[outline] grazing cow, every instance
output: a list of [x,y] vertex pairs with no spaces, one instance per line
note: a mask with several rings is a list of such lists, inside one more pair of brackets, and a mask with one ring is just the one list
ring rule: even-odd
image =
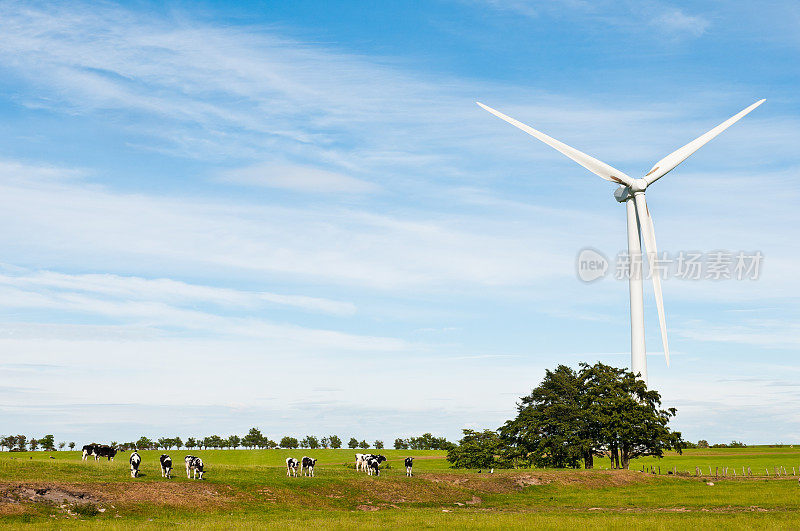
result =
[[305,476],[306,475],[311,476],[309,477],[314,477],[314,467],[317,459],[313,459],[304,455],[301,460],[301,475]]
[[297,470],[299,466],[300,462],[296,459],[290,457],[286,459],[287,471],[287,476],[292,476],[297,477]]
[[413,461],[414,457],[406,457],[404,461],[406,469],[406,473],[407,477],[411,477],[413,475],[412,473]]
[[367,467],[367,474],[371,476],[372,475],[379,475],[379,464],[387,460],[386,456],[380,455],[370,455],[368,458],[366,463]]
[[116,456],[117,451],[116,449],[107,445],[98,445],[95,449],[94,455],[96,460],[102,457],[106,457],[108,461],[113,461],[115,454]]
[[110,461],[112,461],[118,450],[107,445],[103,445],[92,443],[93,444],[84,445],[82,449],[82,460],[87,460],[89,456],[93,456],[96,461],[105,456]]
[[187,479],[198,479],[202,480],[204,472],[204,465],[202,459],[198,457],[187,455],[185,458],[185,462],[187,475]]
[[141,462],[141,458],[137,451],[134,451],[131,455],[129,459],[130,465],[131,477],[134,478],[138,477],[139,473],[139,467]]
[[166,454],[162,454],[159,459],[162,473],[162,477],[166,477],[167,479],[171,479],[171,472],[173,464],[170,456]]

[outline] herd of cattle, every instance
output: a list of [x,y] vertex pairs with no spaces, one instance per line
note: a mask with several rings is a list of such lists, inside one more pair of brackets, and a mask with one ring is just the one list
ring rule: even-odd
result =
[[[370,476],[380,474],[380,464],[388,459],[382,455],[356,453],[355,458],[355,470],[364,471]],[[301,476],[314,477],[314,469],[317,459],[304,456],[299,460],[290,457],[286,459],[287,475],[297,477],[299,467]],[[90,444],[83,447],[82,460],[87,460],[91,455],[98,461],[101,457],[105,457],[112,462],[118,450],[107,445]],[[204,469],[204,464],[201,458],[187,454],[184,459],[188,479],[203,479]],[[135,449],[129,458],[131,478],[139,477],[139,470],[142,460],[138,452]],[[159,458],[162,476],[170,479],[173,466],[170,456],[163,453]],[[407,476],[412,477],[413,457],[406,457],[404,461]]]
[[[357,453],[355,456],[355,469],[358,471],[364,471],[369,475],[379,476],[380,472],[380,464],[388,459],[382,455]],[[317,460],[306,456],[302,456],[301,461],[291,457],[286,459],[287,472],[287,476],[297,477],[298,467],[302,476],[314,477],[314,467]],[[412,477],[413,457],[406,457],[404,461],[407,476]]]
[[[184,458],[187,476],[187,479],[203,479],[204,469],[204,464],[201,458],[192,455],[188,455]],[[159,459],[162,476],[171,479],[173,464],[171,457],[166,454],[161,454]],[[129,458],[131,478],[135,478],[139,476],[139,468],[142,461],[141,457],[135,449]]]

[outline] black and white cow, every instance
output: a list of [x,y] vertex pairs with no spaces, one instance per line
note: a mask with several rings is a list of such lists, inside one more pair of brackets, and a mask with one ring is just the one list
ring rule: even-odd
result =
[[372,475],[379,475],[380,472],[379,467],[380,464],[388,459],[382,455],[369,455],[366,462],[367,470],[367,474],[371,476]]
[[411,477],[413,475],[412,471],[413,463],[413,457],[406,457],[404,461],[404,462],[406,469],[406,473],[407,477]]
[[202,459],[198,457],[187,455],[185,459],[186,470],[188,479],[198,479],[202,480],[204,472],[204,465]]
[[89,445],[84,445],[82,449],[82,460],[87,460],[89,456],[94,456],[95,454],[95,448],[99,445],[93,444],[87,444]]
[[290,457],[286,459],[287,472],[287,476],[292,476],[297,477],[297,472],[300,462],[296,459]]
[[110,446],[93,443],[92,444],[84,445],[82,449],[82,460],[87,460],[89,456],[91,456],[98,460],[102,457],[106,457],[110,461],[112,461],[118,450]]
[[170,456],[166,454],[162,454],[159,459],[162,473],[162,477],[166,477],[167,479],[171,479],[171,473],[173,465],[172,461]]
[[[368,467],[367,468],[367,463],[369,459],[377,457],[377,455],[373,454],[356,454],[356,460],[357,458],[356,466],[357,470],[362,470],[366,472]],[[360,462],[359,460],[360,457]]]
[[106,445],[98,445],[95,449],[94,455],[96,460],[102,457],[106,457],[108,461],[113,461],[117,451],[116,449],[110,446]]
[[139,473],[139,467],[141,463],[141,458],[137,451],[134,451],[129,458],[130,466],[131,477],[134,478],[138,477]]
[[355,468],[358,472],[359,471],[365,468],[366,462],[365,457],[370,454],[355,453]]
[[317,460],[306,456],[303,456],[301,460],[301,475],[306,476],[314,477],[314,467]]

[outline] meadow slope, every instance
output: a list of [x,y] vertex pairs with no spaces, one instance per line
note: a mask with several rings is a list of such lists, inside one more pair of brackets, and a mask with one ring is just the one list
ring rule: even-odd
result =
[[[207,480],[188,481],[181,460],[186,451],[169,451],[178,466],[172,481],[161,478],[156,451],[143,451],[142,476],[133,480],[128,474],[127,453],[113,461],[81,462],[79,452],[0,453],[0,523],[5,526],[65,527],[71,525],[99,525],[123,528],[144,525],[160,527],[189,524],[204,527],[306,527],[314,525],[337,528],[400,526],[518,527],[536,525],[558,528],[632,526],[655,529],[683,526],[725,527],[740,526],[771,528],[794,525],[800,515],[800,487],[791,467],[800,467],[800,452],[792,448],[753,447],[742,449],[689,450],[684,455],[635,461],[631,471],[602,470],[608,461],[599,460],[597,469],[589,471],[535,469],[486,471],[449,469],[443,452],[384,450],[389,465],[379,477],[369,477],[352,469],[352,450],[212,450],[191,452],[206,460]],[[316,478],[288,478],[283,463],[287,456],[299,457],[306,454],[319,458]],[[761,476],[707,478],[707,467],[760,469]],[[414,478],[406,478],[401,459],[407,455],[416,455]],[[776,477],[764,473],[778,466],[786,468],[789,475]],[[637,472],[654,464],[662,468],[663,475]],[[705,467],[704,477],[694,477],[695,465]],[[692,475],[665,474],[673,468]]]

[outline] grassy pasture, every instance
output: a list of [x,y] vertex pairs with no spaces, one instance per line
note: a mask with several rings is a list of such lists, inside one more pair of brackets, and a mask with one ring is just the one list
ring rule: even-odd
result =
[[[186,480],[182,460],[187,451],[168,451],[177,465],[173,481],[161,478],[157,459],[160,451],[143,451],[142,477],[133,480],[128,473],[127,452],[113,461],[81,462],[79,452],[0,453],[0,525],[15,527],[26,522],[36,527],[68,527],[72,525],[98,525],[115,527],[192,525],[202,527],[300,528],[316,525],[327,528],[460,526],[464,527],[526,527],[538,525],[554,528],[635,526],[654,529],[692,526],[715,527],[747,526],[759,528],[794,527],[800,516],[800,487],[796,477],[763,477],[763,468],[800,466],[800,449],[760,447],[740,449],[689,450],[680,456],[671,454],[660,460],[644,459],[632,463],[632,471],[498,470],[491,474],[449,469],[443,452],[383,450],[390,466],[377,478],[354,472],[352,450],[211,450],[190,452],[206,461],[207,481]],[[713,486],[707,485],[708,478],[676,477],[665,474],[673,465],[684,471],[707,465],[760,469],[761,478],[712,478]],[[316,478],[289,478],[285,476],[284,459],[306,454],[319,458]],[[35,491],[86,496],[80,500],[33,503],[27,500]],[[415,454],[415,478],[405,478],[402,457]],[[634,470],[656,463],[665,475],[643,474]],[[608,460],[598,460],[598,468],[608,466]]]

